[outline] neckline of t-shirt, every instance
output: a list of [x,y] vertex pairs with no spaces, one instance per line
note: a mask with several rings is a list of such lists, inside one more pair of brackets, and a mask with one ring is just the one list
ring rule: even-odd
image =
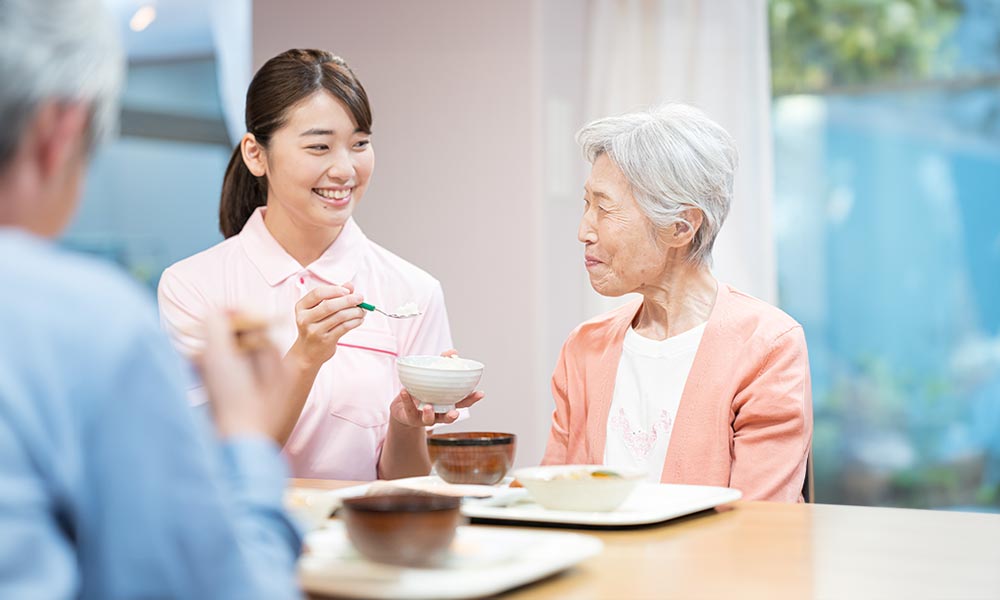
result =
[[699,345],[707,324],[705,322],[697,326],[681,333],[663,340],[650,339],[641,335],[631,326],[627,330],[624,342],[625,348],[632,352],[655,358],[669,357],[696,350]]

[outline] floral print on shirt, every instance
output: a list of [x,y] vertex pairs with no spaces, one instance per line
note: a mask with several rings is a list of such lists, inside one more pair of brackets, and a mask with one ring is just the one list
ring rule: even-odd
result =
[[611,417],[612,430],[621,434],[625,445],[635,461],[644,461],[656,446],[656,442],[659,436],[669,434],[672,428],[672,418],[666,410],[661,410],[659,417],[653,424],[651,430],[647,432],[632,426],[623,408],[619,408],[618,413]]

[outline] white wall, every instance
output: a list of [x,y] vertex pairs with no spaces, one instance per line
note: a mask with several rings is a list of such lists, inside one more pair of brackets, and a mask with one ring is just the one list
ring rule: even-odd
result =
[[292,47],[320,47],[342,55],[366,86],[373,108],[376,169],[372,184],[357,211],[357,221],[372,239],[429,271],[443,283],[457,349],[463,354],[487,364],[483,385],[487,397],[461,429],[507,431],[519,434],[518,465],[536,464],[542,455],[551,409],[547,382],[556,356],[545,347],[544,314],[559,311],[542,284],[544,247],[541,181],[539,6],[534,0],[495,2],[382,0],[378,2],[316,0],[256,1],[254,7],[254,69],[271,56]]
[[583,206],[583,186],[590,168],[574,138],[576,132],[585,122],[583,103],[585,86],[586,26],[586,3],[578,0],[543,0],[540,5],[542,79],[541,84],[543,156],[542,167],[543,196],[542,207],[543,238],[541,262],[547,302],[541,317],[544,321],[543,364],[549,374],[554,368],[559,349],[570,331],[587,316],[585,297],[593,293],[583,262],[583,247],[576,237]]

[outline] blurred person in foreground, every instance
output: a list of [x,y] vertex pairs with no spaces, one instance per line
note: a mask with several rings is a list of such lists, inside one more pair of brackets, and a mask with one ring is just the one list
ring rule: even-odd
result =
[[287,416],[279,397],[286,380],[277,350],[266,346],[249,352],[237,348],[228,320],[219,316],[206,323],[208,343],[200,363],[214,411],[217,439],[186,403],[180,361],[159,329],[155,310],[141,290],[109,266],[63,251],[50,240],[63,231],[77,204],[86,164],[95,144],[114,128],[124,61],[113,27],[98,0],[0,0],[0,256],[0,535],[0,598],[283,598],[299,596],[293,569],[301,544],[300,535],[281,508],[286,469],[274,438]]
[[638,292],[642,297],[576,327],[565,343],[551,383],[556,406],[543,464],[600,464],[644,469],[652,482],[711,485],[738,488],[747,499],[801,502],[812,431],[810,376],[805,338],[801,326],[782,311],[716,280],[710,269],[712,247],[731,206],[738,155],[733,140],[725,130],[693,107],[674,104],[647,111],[600,119],[585,126],[576,136],[593,167],[584,188],[584,211],[577,237],[585,245],[585,264],[593,289],[606,297]]

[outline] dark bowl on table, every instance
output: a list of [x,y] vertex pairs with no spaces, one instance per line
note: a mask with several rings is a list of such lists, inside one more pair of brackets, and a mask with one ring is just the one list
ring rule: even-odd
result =
[[486,432],[463,432],[431,435],[427,440],[429,456],[437,475],[447,482],[457,484],[472,484],[491,485],[501,482],[513,463],[516,446],[516,435],[508,433]]
[[460,510],[461,499],[457,497],[423,494],[400,493],[349,498],[343,500],[341,512],[350,541],[361,554],[372,561],[407,567],[433,567],[442,563],[455,536],[456,530],[461,521]]

